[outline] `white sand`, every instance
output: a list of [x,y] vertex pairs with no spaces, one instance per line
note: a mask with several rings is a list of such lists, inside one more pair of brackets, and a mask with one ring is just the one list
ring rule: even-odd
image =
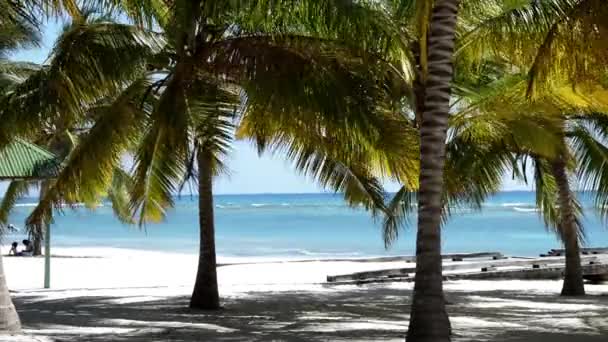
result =
[[[355,262],[282,262],[224,266],[219,268],[220,291],[225,309],[217,313],[195,312],[186,309],[195,276],[197,255],[102,248],[57,248],[52,252],[59,256],[81,256],[77,258],[56,257],[52,261],[52,290],[42,290],[43,276],[43,258],[3,258],[8,282],[28,336],[0,337],[0,341],[42,341],[46,342],[87,341],[160,341],[377,341],[402,341],[407,327],[412,284],[402,283],[362,286],[323,286],[326,276],[362,271],[413,266],[403,262],[365,263]],[[557,281],[458,281],[445,283],[455,341],[541,341],[546,338],[552,341],[608,341],[608,285],[587,285],[589,295],[578,299],[558,298],[561,283]],[[239,262],[237,259],[219,259],[225,263]]]

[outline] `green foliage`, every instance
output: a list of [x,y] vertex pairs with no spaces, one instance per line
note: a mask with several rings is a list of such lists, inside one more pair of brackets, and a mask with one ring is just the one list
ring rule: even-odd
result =
[[[57,177],[49,182],[49,186],[41,198],[38,205],[27,219],[27,227],[34,229],[37,222],[49,222],[52,218],[52,207],[60,207],[62,203],[74,204],[82,202],[91,207],[100,202],[101,196],[111,184],[116,187],[110,188],[111,196],[118,198],[129,183],[116,171],[120,166],[121,156],[128,150],[141,134],[142,124],[148,114],[142,105],[142,99],[149,84],[148,79],[142,78],[131,85],[112,102],[108,105],[96,108],[99,116],[92,127],[82,136],[76,146],[66,158]],[[120,199],[112,202],[117,204],[115,210],[121,220],[125,220],[123,205],[118,206]],[[116,185],[112,180],[117,177],[122,177],[116,180]]]
[[580,186],[585,190],[592,191],[595,197],[595,205],[602,217],[606,219],[608,211],[608,149],[605,145],[608,131],[608,116],[603,113],[595,113],[580,117],[574,118],[574,123],[568,133],[571,140],[573,153],[577,161],[577,177],[580,181]]
[[26,181],[20,180],[18,181],[12,181],[7,188],[6,192],[5,192],[0,205],[0,236],[2,236],[5,228],[8,223],[9,216],[11,212],[18,200],[28,195],[29,193],[29,189],[32,185]]
[[[379,52],[393,51],[400,42],[383,9],[373,2],[315,1],[242,1],[220,2],[173,1],[166,16],[157,19],[166,33],[170,62],[164,66],[157,85],[150,92],[159,98],[146,124],[144,136],[136,151],[131,210],[139,216],[139,224],[162,219],[166,208],[173,204],[172,195],[181,188],[184,180],[197,176],[193,165],[196,151],[201,150],[213,156],[213,173],[218,174],[227,168],[225,161],[234,138],[251,139],[260,150],[284,154],[300,172],[317,180],[321,185],[344,193],[351,203],[382,210],[384,194],[376,175],[388,175],[410,184],[417,183],[417,137],[400,114],[394,112],[394,105],[389,94],[400,77],[393,66],[380,58]],[[356,41],[353,34],[361,35]]]
[[491,56],[526,70],[528,77],[528,96],[541,94],[556,83],[567,81],[575,85],[585,84],[590,81],[595,82],[605,74],[608,56],[605,52],[608,45],[606,19],[608,10],[603,0],[548,0],[546,1],[488,1],[488,5],[478,11],[478,19],[471,19],[466,27],[474,27],[462,33],[461,46],[458,52],[471,62],[478,61]]
[[111,203],[114,215],[122,222],[126,224],[134,224],[135,222],[129,209],[129,202],[130,198],[129,195],[133,181],[131,175],[126,171],[118,167],[115,167],[113,175],[111,185],[107,193],[107,198]]
[[0,100],[0,147],[9,142],[9,136],[22,135],[32,137],[49,126],[70,126],[79,120],[99,101],[120,92],[131,81],[141,76],[144,70],[146,59],[161,48],[162,40],[158,36],[127,25],[117,24],[95,19],[90,22],[76,22],[66,29],[56,44],[49,59],[49,64],[31,73],[27,79],[10,88]]

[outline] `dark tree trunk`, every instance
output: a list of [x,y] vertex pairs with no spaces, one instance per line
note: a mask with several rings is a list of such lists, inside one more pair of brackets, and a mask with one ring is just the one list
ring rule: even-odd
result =
[[[43,237],[45,232],[46,226],[44,222],[38,222],[36,230],[31,232],[29,235],[31,241],[33,245],[33,256],[42,256],[42,247]],[[47,191],[49,184],[47,181],[43,181],[40,185],[40,189],[39,200],[41,200],[44,196]]]
[[416,248],[416,274],[407,341],[414,342],[443,342],[450,341],[451,328],[445,305],[442,280],[441,237],[441,225],[443,182],[443,172],[445,161],[445,145],[448,122],[450,94],[450,85],[453,75],[452,60],[459,0],[437,0],[433,9],[429,42],[429,71],[426,86],[424,109],[421,127],[421,154],[417,241]]
[[566,263],[564,279],[561,296],[580,296],[585,295],[584,282],[581,265],[579,240],[577,232],[578,228],[573,205],[573,194],[570,187],[566,169],[566,162],[562,158],[551,162],[552,172],[558,186],[560,220],[558,230],[565,247],[566,257]]
[[200,236],[199,259],[198,269],[195,284],[190,303],[190,307],[197,309],[214,310],[220,308],[217,278],[214,228],[214,212],[212,192],[212,159],[210,154],[202,149],[199,149],[197,158],[199,177],[199,214]]
[[32,234],[33,251],[33,255],[35,256],[39,256],[42,255],[42,233],[35,233],[37,234]]
[[2,258],[0,254],[0,334],[7,333],[17,333],[21,331],[21,326],[19,318],[16,310],[12,302],[9,291],[7,286],[6,279],[3,267]]
[[423,69],[422,64],[427,61],[422,61],[421,46],[420,42],[419,42],[413,46],[412,52],[415,58],[416,64],[415,72],[415,77],[413,81],[413,89],[415,104],[415,119],[416,127],[420,128],[422,120],[422,115],[424,112],[425,88],[425,82],[424,80],[426,76]]

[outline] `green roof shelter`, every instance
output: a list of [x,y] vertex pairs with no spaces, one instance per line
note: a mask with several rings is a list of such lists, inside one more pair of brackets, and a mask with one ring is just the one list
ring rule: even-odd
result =
[[[7,180],[43,180],[53,178],[57,176],[60,165],[55,155],[45,149],[21,139],[16,139],[4,148],[0,150],[0,181]],[[47,226],[45,232],[45,267],[44,288],[50,288],[50,226]]]
[[0,180],[42,180],[56,177],[59,169],[59,164],[54,154],[36,145],[20,139],[16,139],[3,149],[0,149]]

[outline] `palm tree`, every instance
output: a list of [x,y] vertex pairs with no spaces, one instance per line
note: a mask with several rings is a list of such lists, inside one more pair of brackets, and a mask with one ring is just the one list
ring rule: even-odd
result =
[[[34,24],[33,18],[19,6],[7,1],[0,1],[0,73],[8,69],[14,69],[14,66],[9,63],[5,57],[6,53],[13,49],[37,43],[37,28]],[[7,284],[2,261],[2,257],[0,254],[0,334],[18,332],[22,329],[19,317],[12,302]],[[12,82],[4,77],[0,78],[0,87],[3,88],[6,84]]]
[[[62,159],[66,159],[81,135],[87,133],[87,127],[104,108],[123,87],[123,83],[144,75],[144,61],[150,54],[147,50],[154,46],[153,36],[130,26],[113,23],[105,16],[98,16],[93,10],[81,11],[58,39],[57,44],[46,65],[35,67],[28,65],[30,73],[27,78],[17,80],[10,86],[5,86],[5,96],[1,98],[5,105],[2,115],[7,132],[10,127],[12,135],[20,129],[40,144],[46,145]],[[0,222],[6,223],[6,219],[15,202],[32,185],[19,180],[10,186],[0,211]],[[48,223],[41,221],[29,220],[27,226],[39,254],[44,227]],[[98,62],[106,53],[113,54],[123,60],[122,65],[126,64],[124,69],[108,64],[99,66]],[[114,211],[122,221],[130,222],[132,219],[124,217],[125,208],[119,208],[120,203],[113,201]],[[98,202],[100,197],[86,196],[82,198],[91,206]],[[48,190],[49,182],[41,182],[41,196]],[[113,173],[119,181],[126,178],[117,176],[126,174],[117,168]],[[33,121],[25,125],[21,122],[25,114]],[[107,185],[123,186],[122,182],[111,182]],[[83,49],[78,51],[72,47],[77,44]],[[48,203],[45,212],[51,212],[52,208]],[[117,190],[109,191],[109,195],[117,194]],[[98,52],[97,56],[86,55]],[[117,196],[109,196],[112,201]],[[97,83],[94,89],[90,86]],[[147,42],[141,38],[148,38]]]
[[[287,1],[275,3],[211,3],[174,1],[166,3],[171,7],[159,9],[156,21],[161,25],[168,42],[166,49],[149,60],[154,82],[148,89],[143,114],[107,112],[96,119],[87,136],[69,156],[65,166],[41,201],[42,205],[31,214],[30,221],[50,219],[50,212],[44,206],[77,199],[108,182],[110,171],[133,141],[140,141],[135,151],[134,179],[131,189],[131,208],[141,224],[162,219],[166,208],[173,204],[172,197],[184,181],[198,179],[201,238],[198,272],[190,307],[204,309],[217,309],[219,305],[215,258],[212,188],[212,178],[225,168],[223,160],[235,138],[252,139],[261,151],[284,152],[300,171],[317,179],[325,186],[341,191],[353,203],[363,203],[369,207],[383,208],[383,194],[379,181],[373,175],[380,171],[402,179],[413,178],[411,163],[405,159],[413,149],[400,115],[395,115],[390,101],[384,101],[386,90],[394,81],[393,71],[375,56],[388,43],[376,34],[390,29],[382,13],[356,3],[339,1],[326,4]],[[364,50],[356,44],[369,44],[371,50]],[[121,127],[113,124],[120,117]]]
[[[498,190],[503,167],[508,161],[502,156],[494,157],[493,150],[495,146],[481,146],[453,143],[448,155],[453,159],[444,167],[446,131],[450,104],[450,83],[452,76],[451,56],[454,42],[459,1],[419,1],[387,1],[393,17],[400,26],[399,35],[403,35],[408,45],[403,54],[396,56],[396,66],[405,66],[402,86],[396,96],[404,105],[406,112],[414,113],[411,128],[420,130],[420,186],[416,180],[404,184],[388,205],[384,228],[384,238],[387,245],[397,238],[400,224],[410,213],[413,202],[417,200],[419,213],[417,241],[417,266],[416,279],[408,339],[417,341],[434,340],[449,340],[450,325],[445,308],[442,286],[440,247],[440,223],[443,210],[449,211],[449,203],[470,203],[479,206],[487,195]],[[484,1],[469,1],[464,3],[471,8],[484,6]],[[479,172],[462,171],[466,165]],[[482,157],[485,163],[475,160]]]
[[[187,6],[176,2],[166,22],[165,32],[178,32],[169,44],[175,48],[173,66],[161,85],[164,89],[161,93],[136,158],[133,208],[141,213],[141,219],[158,217],[159,209],[171,205],[175,182],[185,174],[187,178],[197,173],[199,190],[200,239],[199,266],[190,305],[193,309],[218,309],[220,304],[217,284],[212,192],[212,178],[224,168],[222,160],[229,151],[235,125],[240,127],[238,136],[254,138],[260,149],[287,150],[288,157],[296,161],[296,167],[338,190],[344,190],[351,200],[358,200],[362,193],[370,194],[379,204],[382,195],[377,182],[364,162],[372,162],[379,150],[380,141],[370,137],[370,130],[384,129],[386,118],[368,115],[376,112],[377,98],[383,91],[364,79],[373,80],[371,69],[377,69],[371,61],[369,70],[361,63],[363,59],[315,32],[316,28],[298,18],[301,4],[286,2],[278,6],[293,6],[294,17],[284,26],[280,7],[272,9],[274,13],[265,13],[261,22],[259,10],[269,11],[265,6],[209,8],[196,1]],[[344,11],[366,18],[349,8],[340,7],[335,3],[322,5],[310,3],[314,13],[321,13],[325,5],[338,17],[346,17]],[[307,30],[297,29],[298,25],[307,25]],[[198,22],[210,23],[206,25],[194,25]],[[364,8],[349,4],[360,11]],[[354,149],[357,144],[366,148]]]
[[445,144],[450,102],[450,83],[452,79],[452,56],[454,45],[458,7],[461,0],[435,0],[430,27],[428,58],[428,77],[424,86],[425,94],[422,119],[420,125],[420,185],[418,191],[418,225],[416,245],[416,271],[409,326],[407,336],[407,341],[430,341],[437,342],[450,340],[450,323],[445,307],[442,282],[441,241],[440,225],[441,221],[443,185],[443,173],[445,157]]
[[[464,43],[460,53],[469,55],[469,60],[475,60],[482,56],[486,57],[490,54],[502,59],[507,59],[518,67],[528,71],[528,81],[527,95],[532,98],[541,97],[555,88],[551,85],[567,82],[580,89],[588,87],[589,83],[598,83],[605,73],[608,57],[604,49],[608,37],[605,33],[608,12],[602,1],[586,0],[552,0],[523,2],[517,6],[505,7],[496,2],[486,7],[489,15],[464,37]],[[579,247],[582,230],[577,217],[577,204],[569,184],[567,174],[571,157],[569,151],[564,147],[568,144],[564,141],[559,145],[564,146],[563,151],[557,158],[549,161],[548,169],[557,185],[555,190],[560,202],[559,219],[557,226],[565,246],[567,263],[562,295],[584,295],[584,289],[580,263]],[[602,203],[604,195],[598,191],[596,200]]]
[[[89,112],[90,105],[123,89],[125,81],[136,78],[150,53],[150,42],[155,36],[134,29],[126,25],[111,25],[100,17],[91,25],[84,25],[87,19],[71,0],[20,2],[2,0],[0,4],[0,33],[0,89],[3,94],[0,98],[0,148],[4,148],[16,135],[34,139],[47,128],[54,127],[60,122],[69,123]],[[65,31],[55,47],[49,64],[41,67],[26,63],[15,63],[3,58],[6,51],[36,42],[40,17],[61,13],[64,9],[73,15],[73,25]],[[15,332],[20,330],[20,323],[7,288],[4,273],[0,271],[0,332]],[[36,224],[49,221],[52,206],[47,202],[42,211],[50,215],[43,220],[31,221]],[[8,193],[9,197],[24,190],[23,183],[18,188],[15,183]],[[45,196],[53,196],[48,191]],[[72,199],[82,199],[74,195]]]
[[513,153],[518,155],[520,160],[532,159],[534,167],[534,177],[537,205],[540,209],[547,226],[553,228],[566,247],[566,268],[562,296],[584,295],[579,246],[584,240],[584,230],[581,221],[582,211],[576,195],[571,188],[571,180],[576,180],[576,184],[594,192],[596,197],[596,205],[602,214],[606,196],[606,190],[603,186],[604,173],[608,172],[602,165],[606,162],[602,153],[605,137],[602,132],[606,129],[605,113],[608,109],[603,98],[605,91],[600,84],[591,90],[585,88],[575,91],[566,84],[552,89],[542,96],[538,95],[532,100],[525,98],[526,86],[525,76],[515,75],[520,81],[514,86],[501,87],[489,97],[482,100],[482,105],[476,108],[486,112],[499,112],[517,117],[523,113],[527,113],[547,121],[551,121],[555,134],[554,153],[544,154],[533,149],[523,149],[519,146],[513,145],[502,153]]

